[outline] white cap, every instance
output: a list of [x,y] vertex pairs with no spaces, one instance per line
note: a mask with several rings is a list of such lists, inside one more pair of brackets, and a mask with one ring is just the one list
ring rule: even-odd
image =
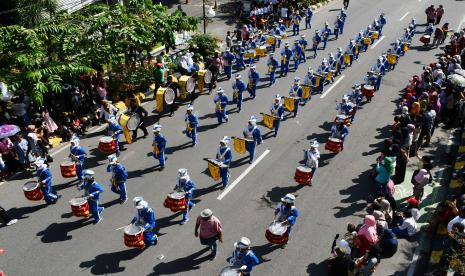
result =
[[96,173],[92,170],[91,170],[87,169],[89,170],[84,170],[83,172],[83,176],[86,177],[93,177],[95,174]]
[[220,87],[217,89],[217,93],[219,94],[223,94],[224,93],[224,89]]
[[187,169],[185,168],[181,168],[179,169],[178,170],[178,174],[179,178],[184,179],[185,179],[189,178]]
[[281,98],[280,94],[276,94],[275,99],[276,100],[281,100]]
[[340,48],[337,48],[338,53],[339,52],[342,52],[342,48],[338,47]]
[[112,124],[117,124],[117,120],[116,120],[115,116],[111,116],[108,118],[108,122]]
[[207,218],[211,217],[213,213],[212,212],[210,209],[206,209],[202,210],[202,211],[200,215],[203,218]]
[[142,197],[135,197],[133,201],[135,205],[136,209],[142,209],[147,208],[148,204],[147,200],[146,202]]
[[252,122],[254,125],[256,123],[257,119],[256,117],[252,115],[248,121],[248,122]]
[[295,44],[299,44],[299,40],[295,40],[294,42]]
[[76,145],[80,144],[79,143],[79,137],[78,137],[75,135],[74,134],[70,140],[70,143]]
[[160,132],[160,131],[162,127],[160,124],[155,124],[153,127],[153,132]]
[[255,64],[254,66],[253,64],[250,68],[251,70],[255,70],[256,68]]
[[294,203],[295,200],[295,196],[294,195],[289,193],[289,195],[288,193],[285,197],[281,198],[281,201],[287,203],[292,203],[290,204]]
[[274,53],[269,53],[269,56],[272,57],[274,56]]
[[285,45],[283,46],[288,47],[289,46],[289,42],[285,42]]
[[230,48],[226,48],[226,52],[229,52],[230,50]]
[[235,79],[241,79],[241,76],[238,72],[235,76]]
[[305,37],[304,33],[302,36],[301,34],[301,38],[305,38]]
[[357,83],[353,85],[355,86],[353,88],[357,90],[361,89],[361,85]]
[[221,141],[220,139],[220,143],[227,144],[230,142],[230,138],[228,136],[224,136],[222,139]]
[[313,148],[318,148],[319,146],[319,144],[317,140],[313,140],[311,143],[310,147]]
[[295,84],[300,82],[300,78],[299,77],[295,77],[294,80],[294,82]]
[[245,249],[249,248],[251,243],[250,241],[251,240],[246,237],[241,237],[234,245],[234,246],[239,248],[241,249]]
[[134,196],[133,201],[134,206],[138,206],[137,205],[140,201],[144,200],[143,197],[137,196],[139,197],[135,197]]
[[116,155],[114,154],[108,156],[108,161],[109,159],[110,164],[116,164],[118,160]]
[[329,53],[329,58],[334,58],[334,57],[333,53]]
[[194,109],[193,105],[190,104],[188,105],[186,110],[190,111],[188,110],[192,111]]
[[313,73],[313,71],[312,67],[309,67],[307,72],[310,73],[314,74]]
[[348,95],[344,94],[342,98],[343,102],[344,101],[350,100],[349,99]]
[[39,168],[43,166],[44,164],[45,166],[45,160],[44,158],[40,158],[40,157],[36,159],[34,163],[34,165],[38,167]]

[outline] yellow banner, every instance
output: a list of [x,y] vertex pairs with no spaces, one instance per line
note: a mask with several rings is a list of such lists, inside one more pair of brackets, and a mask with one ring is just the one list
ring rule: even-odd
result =
[[397,63],[397,60],[396,55],[392,54],[388,54],[387,57],[388,63],[392,65]]
[[218,181],[220,178],[220,170],[219,166],[217,166],[212,163],[208,162],[208,167],[211,177],[215,180],[213,181]]
[[271,116],[267,114],[263,114],[263,120],[264,124],[267,128],[272,129],[274,128],[274,118]]
[[246,141],[243,139],[242,139],[235,137],[233,140],[234,147],[235,151],[239,153],[240,154],[244,154],[246,151]]
[[347,65],[350,64],[350,55],[348,54],[344,54],[343,59],[344,59],[344,63]]
[[291,98],[286,98],[288,97],[284,98],[284,105],[289,112],[293,112],[294,110],[294,103],[295,99]]
[[153,148],[153,150],[154,158],[158,158],[159,150],[158,146],[155,144]]
[[409,43],[405,43],[403,48],[404,52],[407,52],[409,49]]
[[302,96],[303,99],[309,99],[310,97],[310,86],[304,85],[302,87],[303,91]]
[[333,73],[331,70],[327,75],[326,78],[327,81],[331,81],[331,80]]

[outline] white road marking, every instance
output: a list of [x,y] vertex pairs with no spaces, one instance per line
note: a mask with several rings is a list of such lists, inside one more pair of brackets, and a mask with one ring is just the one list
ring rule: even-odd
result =
[[386,37],[384,36],[380,37],[371,47],[371,49],[373,49]]
[[402,21],[409,13],[410,12],[406,12],[399,20],[400,21]]
[[460,31],[463,24],[464,22],[465,24],[465,16],[464,16],[461,21],[456,31],[459,32]]
[[270,151],[269,149],[266,149],[247,169],[232,183],[228,185],[224,191],[217,197],[218,200],[222,200],[241,180],[261,161]]
[[342,75],[341,75],[328,90],[327,90],[319,97],[323,99],[326,95],[334,89],[336,85],[340,83],[344,78],[346,76]]

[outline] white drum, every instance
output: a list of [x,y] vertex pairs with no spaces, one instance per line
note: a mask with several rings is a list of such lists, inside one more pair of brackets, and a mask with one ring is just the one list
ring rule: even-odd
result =
[[228,266],[224,268],[223,268],[220,273],[219,275],[222,276],[238,276],[242,275],[238,267]]
[[191,93],[195,90],[195,82],[194,78],[191,77],[187,80],[185,90],[186,88],[186,92],[190,94]]
[[212,79],[212,72],[210,70],[206,70],[204,77],[204,83],[206,84],[210,84],[210,83]]
[[165,103],[169,105],[173,104],[176,97],[176,93],[174,89],[170,87],[167,87],[164,94],[164,99]]
[[132,131],[136,129],[139,126],[141,119],[139,115],[140,114],[133,113],[128,120],[127,124],[126,126],[128,130]]

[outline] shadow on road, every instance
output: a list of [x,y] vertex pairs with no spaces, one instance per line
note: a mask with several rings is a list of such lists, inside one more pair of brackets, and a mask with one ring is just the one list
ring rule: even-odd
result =
[[79,266],[86,269],[90,268],[90,272],[94,275],[106,275],[106,274],[123,272],[126,269],[119,264],[123,261],[131,260],[140,255],[143,251],[139,249],[129,249],[121,251],[112,253],[106,253],[96,256],[94,260],[82,262]]
[[336,218],[351,216],[360,211],[363,211],[367,205],[366,200],[369,196],[373,188],[373,181],[371,178],[371,173],[372,169],[368,169],[360,174],[358,178],[352,179],[353,185],[345,189],[339,191],[341,195],[348,195],[348,197],[340,201],[343,203],[350,203],[350,206],[344,207],[337,206],[332,209],[340,210],[335,214]]
[[267,191],[265,195],[266,198],[269,198],[270,201],[276,203],[281,202],[281,198],[285,196],[286,194],[290,193],[294,193],[304,187],[304,185],[300,185],[296,184],[296,185],[285,187],[273,187],[271,191]]
[[66,241],[72,239],[72,234],[71,236],[69,232],[73,231],[90,224],[94,221],[91,220],[82,219],[75,221],[71,222],[59,223],[53,223],[49,225],[46,229],[38,233],[37,232],[37,236],[42,236],[40,240],[44,243],[49,243]]
[[324,261],[317,264],[315,263],[310,263],[307,267],[307,273],[310,275],[327,275],[328,271],[327,270],[327,266],[326,261]]
[[254,251],[259,259],[260,260],[260,264],[265,263],[271,261],[271,259],[265,258],[263,257],[274,251],[277,249],[280,249],[280,246],[273,245],[273,244],[268,243],[263,245],[252,247],[252,251]]
[[7,213],[11,215],[10,216],[19,220],[20,219],[24,219],[29,217],[30,216],[26,216],[43,208],[47,207],[47,204],[40,204],[40,205],[24,207],[17,208],[13,208],[9,209]]
[[202,197],[202,196],[212,192],[220,190],[222,186],[222,183],[220,182],[205,188],[196,189],[194,193],[194,197],[197,198]]
[[210,259],[210,255],[209,254],[202,257],[199,257],[203,254],[208,251],[208,248],[204,248],[188,256],[181,258],[168,262],[164,262],[156,265],[153,269],[153,273],[149,274],[150,276],[167,275],[176,274],[189,271],[197,270],[200,268],[200,264]]
[[176,224],[179,224],[179,221],[172,221],[177,217],[182,215],[182,213],[180,212],[176,212],[169,216],[157,219],[157,228],[161,229],[169,227]]

